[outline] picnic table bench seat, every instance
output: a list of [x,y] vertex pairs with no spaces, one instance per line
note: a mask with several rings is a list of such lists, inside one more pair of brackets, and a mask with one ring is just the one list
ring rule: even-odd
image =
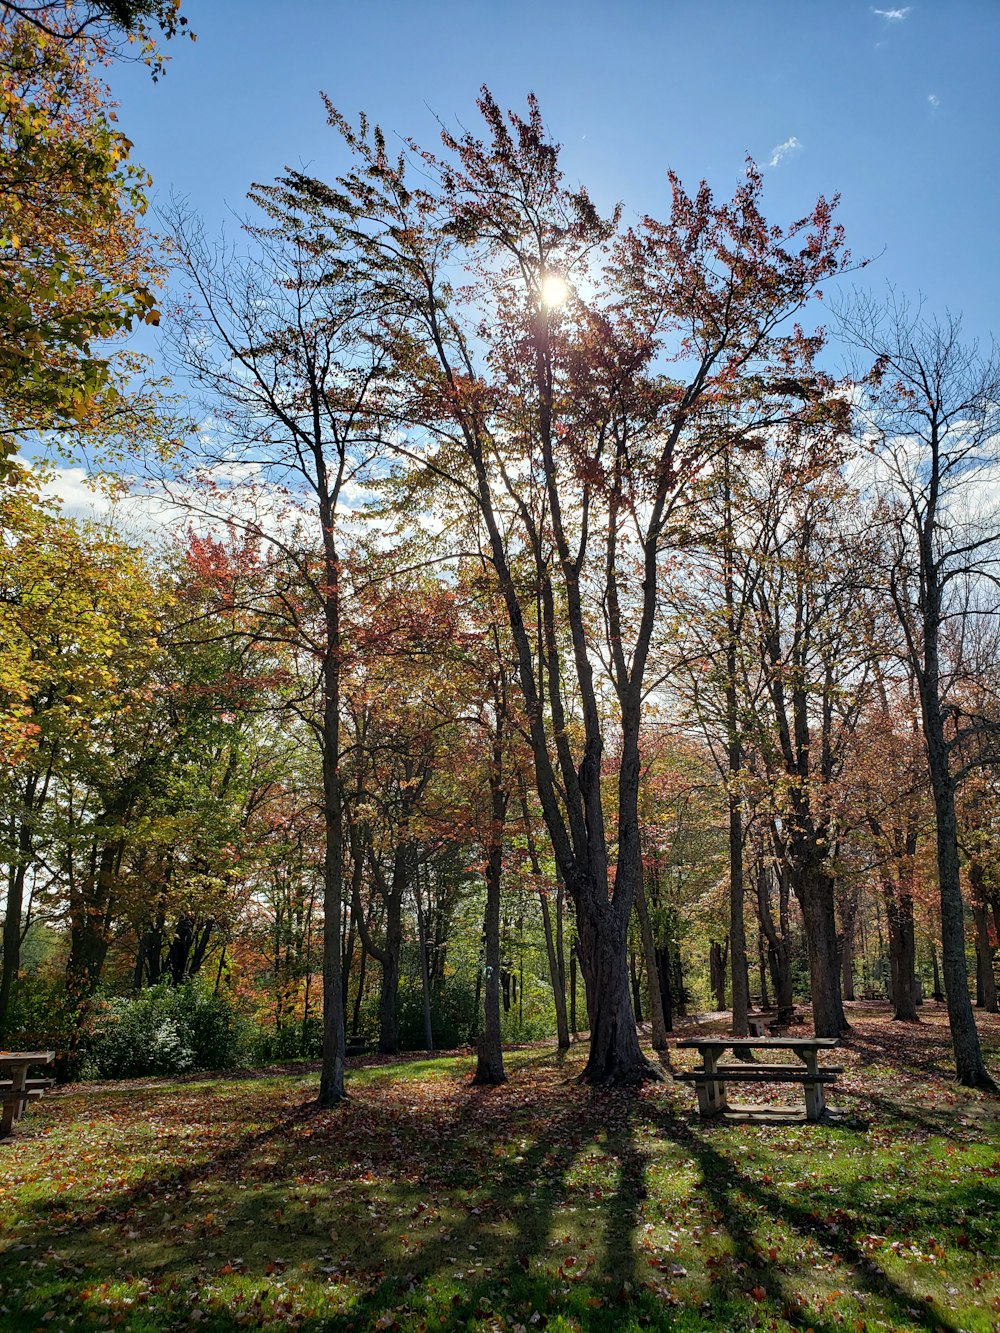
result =
[[[23,1086],[25,1090],[39,1094],[54,1086],[56,1081],[52,1078],[29,1078],[24,1081]],[[0,1092],[12,1089],[16,1086],[11,1079],[0,1079]]]
[[[797,1073],[809,1072],[792,1063],[769,1064],[754,1062],[750,1063],[727,1064],[719,1063],[716,1067],[717,1073],[729,1078],[744,1074],[751,1074],[763,1081],[769,1078],[773,1081],[782,1081]],[[833,1075],[838,1075],[844,1073],[844,1066],[825,1065],[819,1066],[821,1072]]]

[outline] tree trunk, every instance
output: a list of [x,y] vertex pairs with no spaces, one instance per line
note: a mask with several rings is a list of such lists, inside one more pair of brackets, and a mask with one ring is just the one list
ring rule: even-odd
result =
[[418,872],[413,879],[413,884],[418,930],[418,940],[425,1035],[425,1046],[428,1053],[433,1053],[435,1048],[433,1035],[430,984],[427,927],[421,897]]
[[385,947],[381,959],[382,973],[379,998],[379,1052],[383,1054],[397,1054],[400,1049],[398,1014],[398,1000],[400,976],[400,960],[402,936],[402,901],[393,884],[393,890],[385,899],[386,917]]
[[770,1009],[770,999],[767,982],[768,964],[766,956],[763,930],[758,926],[757,942],[758,946],[758,965],[760,984],[760,1003],[763,1010]]
[[[749,986],[744,909],[743,829],[741,799],[737,791],[729,790],[728,797],[729,885],[729,935],[732,1013],[731,1031],[734,1036],[744,1037],[748,1035]],[[727,688],[727,713],[730,717],[729,772],[730,783],[734,781],[742,766],[741,746],[735,737],[736,719],[736,696],[735,685]],[[730,667],[735,674],[735,659]],[[724,1001],[718,1007],[725,1008]]]
[[630,996],[627,939],[627,921],[611,902],[596,905],[589,895],[579,894],[577,913],[580,961],[584,976],[590,1025],[590,1053],[581,1080],[592,1084],[619,1086],[634,1085],[656,1076],[640,1047]]
[[8,885],[2,941],[2,964],[0,968],[0,1037],[5,1032],[13,987],[20,970],[25,879],[34,851],[33,819],[36,809],[43,802],[49,786],[49,777],[42,780],[37,772],[31,772],[26,779],[17,832],[16,860],[8,869]]
[[977,1006],[988,1012],[998,1013],[998,999],[996,982],[993,969],[993,949],[990,944],[988,919],[985,907],[981,902],[975,902],[973,906],[975,937],[977,980]]
[[671,975],[671,951],[669,946],[655,949],[657,969],[660,987],[660,996],[665,1028],[667,1032],[673,1031],[674,998]]
[[854,969],[853,964],[857,917],[860,895],[860,889],[856,887],[847,891],[842,900],[842,931],[841,954],[842,996],[845,1001],[853,1001],[855,997]]
[[912,895],[887,880],[882,884],[888,918],[891,989],[895,1020],[917,1022],[917,992],[915,971],[916,953]]
[[728,949],[728,940],[725,945],[721,945],[716,941],[711,941],[710,946],[710,986],[715,998],[716,1011],[721,1011],[725,1009],[726,968],[726,957]]
[[[566,974],[563,939],[563,922],[564,888],[560,878],[556,892],[556,914],[555,933],[552,926],[548,894],[540,889],[539,895],[556,1018],[558,1050],[568,1049],[570,1044],[570,1031],[567,1013],[566,988]],[[530,861],[533,873],[540,878],[542,873],[531,823],[526,791],[522,784],[520,802]]]
[[574,1038],[578,1036],[577,1006],[577,952],[575,943],[571,946],[570,965],[570,1029]]
[[936,687],[931,690],[926,676],[921,698],[930,782],[935,804],[938,879],[941,905],[942,966],[957,1080],[961,1085],[996,1090],[984,1063],[969,991],[965,952],[965,926],[958,851],[954,785],[950,773],[947,747]]
[[[340,642],[339,561],[335,550],[333,512],[324,498],[320,514],[324,546],[324,571],[327,590],[324,596],[325,656],[322,666],[322,756],[324,856],[323,885],[323,1026],[322,1059],[318,1101],[321,1106],[331,1107],[345,1098],[345,1030],[342,979],[341,928],[343,893],[344,818],[339,766],[340,750]],[[325,469],[317,459],[318,476],[325,478]]]
[[629,950],[629,966],[633,1011],[636,1023],[640,1024],[644,1021],[642,1009],[640,979],[635,950]]
[[[0,972],[0,1036],[6,1028],[12,990],[20,968],[21,928],[23,909],[23,893],[27,866],[25,861],[19,860],[18,864],[13,867],[8,879],[8,888],[2,939],[3,957]],[[26,831],[22,823],[21,834]]]
[[654,1049],[663,1050],[667,1048],[666,1026],[662,1000],[662,989],[652,928],[643,882],[641,875],[636,888],[635,909],[639,924],[642,942],[647,980],[647,987],[651,1024],[651,1038]]
[[[493,747],[493,771],[491,783],[491,829],[486,868],[486,902],[483,932],[485,948],[484,1022],[478,1043],[476,1072],[473,1081],[478,1084],[499,1085],[506,1081],[502,1050],[499,981],[501,946],[500,941],[501,889],[503,850],[503,834],[506,814],[507,798],[502,785],[503,741],[499,721]],[[547,938],[552,937],[546,910]]]
[[803,914],[808,953],[813,1020],[815,1035],[825,1037],[840,1037],[847,1029],[840,987],[840,961],[838,956],[835,908],[832,877],[814,866],[804,873],[795,887]]
[[368,953],[362,940],[361,946],[358,984],[352,1014],[351,1028],[352,1036],[359,1035],[361,1006],[364,994]]
[[557,1045],[559,1050],[569,1049],[570,1041],[566,1005],[565,984],[560,967],[549,907],[548,895],[541,890],[539,896],[550,976],[555,1010],[557,1031]]
[[936,1002],[940,1002],[944,1000],[944,994],[942,990],[937,950],[933,940],[931,943],[931,954],[933,985],[933,993],[932,997]]
[[759,919],[762,930],[767,941],[769,963],[771,967],[777,1012],[776,1023],[780,1026],[788,1026],[794,1014],[793,984],[788,943],[788,900],[787,877],[782,871],[779,883],[779,924],[775,923],[770,903],[770,879],[767,867],[761,862],[757,876],[757,892]]
[[972,902],[975,938],[977,1006],[989,1012],[998,1012],[997,986],[993,968],[994,949],[991,943],[984,868],[979,861],[972,859],[969,865],[970,894]]
[[111,917],[113,884],[123,851],[123,843],[117,841],[104,844],[95,854],[94,868],[81,889],[70,897],[70,951],[67,966],[67,989],[75,1002],[81,1003],[93,995],[99,983],[109,944],[109,926]]

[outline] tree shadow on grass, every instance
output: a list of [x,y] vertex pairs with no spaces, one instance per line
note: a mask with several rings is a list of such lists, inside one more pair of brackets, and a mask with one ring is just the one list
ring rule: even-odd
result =
[[[286,1263],[273,1257],[284,1252],[331,1276],[332,1301],[301,1328],[369,1328],[388,1312],[417,1315],[430,1303],[443,1327],[461,1327],[500,1298],[525,1321],[536,1311],[579,1304],[589,1327],[614,1327],[617,1315],[587,1312],[573,1272],[550,1253],[560,1212],[568,1203],[567,1175],[577,1155],[605,1130],[606,1098],[583,1090],[573,1096],[559,1083],[550,1090],[538,1133],[525,1132],[540,1110],[534,1097],[529,1118],[500,1090],[451,1089],[447,1106],[438,1112],[372,1091],[369,1102],[326,1113],[310,1104],[289,1110],[261,1131],[243,1134],[185,1169],[154,1171],[134,1187],[68,1208],[59,1200],[36,1198],[23,1207],[18,1230],[31,1240],[31,1251],[0,1254],[0,1279],[9,1294],[37,1255],[58,1255],[64,1296],[57,1308],[71,1304],[78,1329],[98,1328],[132,1308],[134,1293],[115,1297],[108,1287],[120,1275],[152,1275],[163,1309],[149,1327],[173,1326],[189,1299],[225,1266],[237,1278],[281,1286]],[[617,1185],[605,1209],[601,1273],[620,1287],[634,1276],[633,1236],[644,1191],[645,1162],[626,1125],[606,1137],[607,1151],[616,1159]],[[232,1309],[198,1307],[204,1330],[258,1326],[271,1316],[261,1305],[234,1295]],[[353,1213],[340,1213],[341,1202],[364,1192],[366,1178],[378,1185],[372,1210],[356,1198]],[[372,1108],[377,1112],[344,1149],[337,1142],[353,1115],[356,1126]],[[13,1311],[11,1328],[38,1328],[38,1309]],[[100,1291],[100,1307],[80,1303],[79,1289]],[[293,1187],[306,1183],[326,1205],[302,1199]],[[227,1200],[226,1218],[221,1219],[208,1188]],[[330,1219],[347,1232],[331,1246]],[[411,1149],[413,1161],[400,1156],[400,1147]],[[122,1254],[121,1234],[131,1238]]]
[[[808,1202],[794,1204],[744,1171],[712,1143],[714,1125],[701,1126],[697,1131],[663,1106],[646,1104],[649,1121],[656,1129],[684,1147],[697,1162],[706,1194],[732,1239],[742,1269],[716,1275],[715,1284],[720,1302],[730,1299],[740,1289],[760,1292],[780,1307],[784,1317],[793,1328],[810,1328],[819,1333],[843,1327],[842,1323],[827,1320],[813,1308],[807,1308],[800,1296],[783,1282],[774,1257],[766,1251],[756,1233],[761,1213],[780,1224],[786,1233],[812,1242],[817,1249],[853,1271],[853,1279],[868,1295],[886,1302],[890,1318],[935,1332],[961,1333],[948,1315],[936,1307],[920,1306],[920,1298],[904,1290],[859,1246],[840,1223],[827,1224],[819,1210]],[[870,1227],[874,1220],[869,1212],[864,1224]],[[827,1132],[824,1126],[815,1126],[817,1135]],[[860,1226],[861,1218],[845,1219]]]
[[[853,1270],[850,1283],[883,1304],[889,1321],[954,1332],[954,1323],[896,1284],[850,1234],[894,1225],[860,1200],[833,1227],[819,1192],[791,1200],[735,1163],[712,1125],[690,1124],[674,1108],[676,1089],[637,1095],[594,1091],[541,1075],[533,1068],[499,1090],[449,1083],[438,1089],[412,1081],[361,1088],[345,1107],[323,1112],[314,1105],[270,1107],[272,1122],[250,1132],[234,1132],[230,1141],[181,1170],[154,1169],[130,1190],[109,1185],[105,1196],[67,1208],[57,1199],[28,1198],[19,1209],[18,1229],[33,1249],[0,1255],[0,1279],[9,1292],[30,1273],[37,1256],[58,1255],[63,1295],[59,1311],[71,1309],[81,1331],[105,1327],[110,1315],[129,1328],[132,1295],[102,1295],[103,1305],[81,1299],[81,1292],[112,1283],[118,1271],[153,1277],[148,1328],[175,1328],[188,1317],[190,1301],[200,1292],[201,1329],[222,1332],[278,1319],[287,1284],[314,1284],[318,1309],[298,1322],[301,1330],[361,1330],[406,1319],[454,1329],[497,1313],[530,1327],[532,1314],[566,1313],[584,1329],[616,1329],[642,1318],[661,1328],[698,1317],[689,1307],[675,1314],[645,1290],[637,1240],[649,1184],[651,1155],[644,1138],[652,1131],[701,1173],[701,1191],[694,1205],[730,1238],[737,1257],[714,1264],[707,1328],[743,1325],[750,1299],[781,1313],[792,1327],[831,1333],[843,1326],[806,1305],[792,1286],[803,1265],[783,1272],[760,1234],[767,1224]],[[6,1331],[40,1327],[38,1310],[14,1312]],[[563,1230],[574,1234],[572,1257],[559,1240]],[[241,1104],[242,1114],[257,1117],[261,1108]],[[592,1178],[580,1156],[595,1159]],[[816,1125],[817,1143],[830,1131]]]

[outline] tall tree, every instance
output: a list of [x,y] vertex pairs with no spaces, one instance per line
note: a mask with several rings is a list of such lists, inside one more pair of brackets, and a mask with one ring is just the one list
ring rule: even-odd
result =
[[[116,777],[136,762],[158,648],[159,589],[140,552],[97,528],[65,519],[20,484],[0,490],[0,541],[6,554],[0,574],[0,859],[8,870],[0,984],[0,1030],[19,968],[26,898],[39,871],[44,847],[49,863],[68,864],[72,846],[97,847],[92,839],[76,837],[82,822],[91,825],[101,788],[110,796]],[[95,851],[92,874],[60,877],[60,888],[68,896],[74,961],[81,959],[86,939],[97,941],[91,953],[100,955],[104,919],[87,894],[104,892],[111,866]],[[47,809],[56,801],[62,833],[44,832]]]
[[1000,583],[1000,524],[984,480],[995,478],[1000,437],[1000,362],[994,349],[987,355],[961,341],[961,321],[951,316],[936,321],[891,296],[885,307],[861,298],[843,312],[845,328],[857,348],[875,360],[858,406],[861,428],[874,454],[871,483],[885,501],[887,557],[882,571],[901,628],[906,659],[917,685],[929,781],[935,809],[944,981],[958,1082],[968,1086],[995,1088],[984,1062],[970,997],[965,956],[965,932],[955,795],[969,764],[961,761],[960,748],[973,734],[997,731],[990,720],[962,713],[957,688],[964,676],[960,635],[949,638],[947,629],[963,619],[996,612],[996,590]]
[[[407,178],[405,159],[390,159],[381,133],[363,121],[356,132],[330,107],[330,119],[354,154],[354,166],[332,187],[301,172],[289,172],[280,185],[286,209],[353,248],[355,279],[380,295],[387,312],[381,333],[399,379],[386,418],[396,453],[422,478],[433,477],[478,515],[517,653],[541,807],[561,876],[573,901],[592,1032],[585,1078],[593,1083],[630,1083],[653,1074],[638,1044],[629,991],[627,935],[640,865],[638,813],[639,741],[664,553],[672,541],[671,524],[695,472],[718,447],[713,427],[722,403],[742,402],[747,438],[770,421],[835,415],[811,362],[820,342],[789,323],[821,283],[842,265],[842,238],[825,201],[787,230],[768,226],[760,210],[762,179],[752,166],[731,202],[718,206],[704,184],[692,197],[674,176],[669,217],[623,233],[617,213],[602,219],[584,189],[567,188],[534,98],[525,117],[503,113],[485,89],[479,101],[487,136],[443,134],[443,157],[419,152],[420,177]],[[610,846],[602,785],[609,727],[616,733],[617,844]],[[664,373],[669,357],[691,370],[683,380]],[[459,290],[451,280],[461,267],[470,281]]]
[[[247,253],[214,251],[190,217],[174,217],[176,254],[192,298],[178,329],[176,352],[184,371],[202,391],[221,428],[211,445],[203,440],[198,455],[206,485],[194,500],[187,491],[183,499],[217,522],[224,518],[268,545],[284,568],[262,610],[274,634],[296,644],[315,664],[314,687],[303,700],[303,713],[316,738],[321,756],[325,837],[324,890],[324,1034],[319,1103],[330,1106],[344,1097],[344,1030],[341,933],[345,831],[341,771],[341,704],[345,607],[345,498],[362,480],[373,453],[368,422],[369,400],[379,379],[384,354],[363,336],[372,311],[346,263],[316,230],[300,226],[275,207],[273,192],[263,188],[256,195],[269,225],[247,231]],[[263,491],[247,487],[248,476],[263,483]]]
[[[91,456],[100,444],[128,438],[141,445],[155,417],[149,392],[137,387],[141,361],[108,346],[139,322],[156,323],[155,290],[163,275],[153,240],[143,224],[149,178],[130,158],[131,144],[116,124],[108,91],[93,70],[107,52],[97,36],[58,41],[76,30],[67,7],[4,6],[0,15],[0,468],[32,432],[56,432],[56,438],[86,435]],[[22,9],[35,16],[37,23],[18,16]]]

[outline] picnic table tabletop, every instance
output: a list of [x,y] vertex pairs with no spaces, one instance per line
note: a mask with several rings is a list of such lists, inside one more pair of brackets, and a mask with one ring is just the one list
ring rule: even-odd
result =
[[23,1114],[29,1098],[40,1095],[41,1085],[52,1080],[33,1080],[29,1087],[28,1070],[32,1064],[51,1064],[55,1058],[54,1051],[0,1051],[0,1074],[9,1073],[9,1080],[0,1078],[0,1138],[5,1138],[11,1133],[14,1122]]
[[55,1053],[51,1051],[28,1051],[22,1052],[0,1051],[0,1075],[9,1072],[15,1091],[23,1090],[27,1081],[27,1071],[32,1064],[50,1064],[55,1060]]

